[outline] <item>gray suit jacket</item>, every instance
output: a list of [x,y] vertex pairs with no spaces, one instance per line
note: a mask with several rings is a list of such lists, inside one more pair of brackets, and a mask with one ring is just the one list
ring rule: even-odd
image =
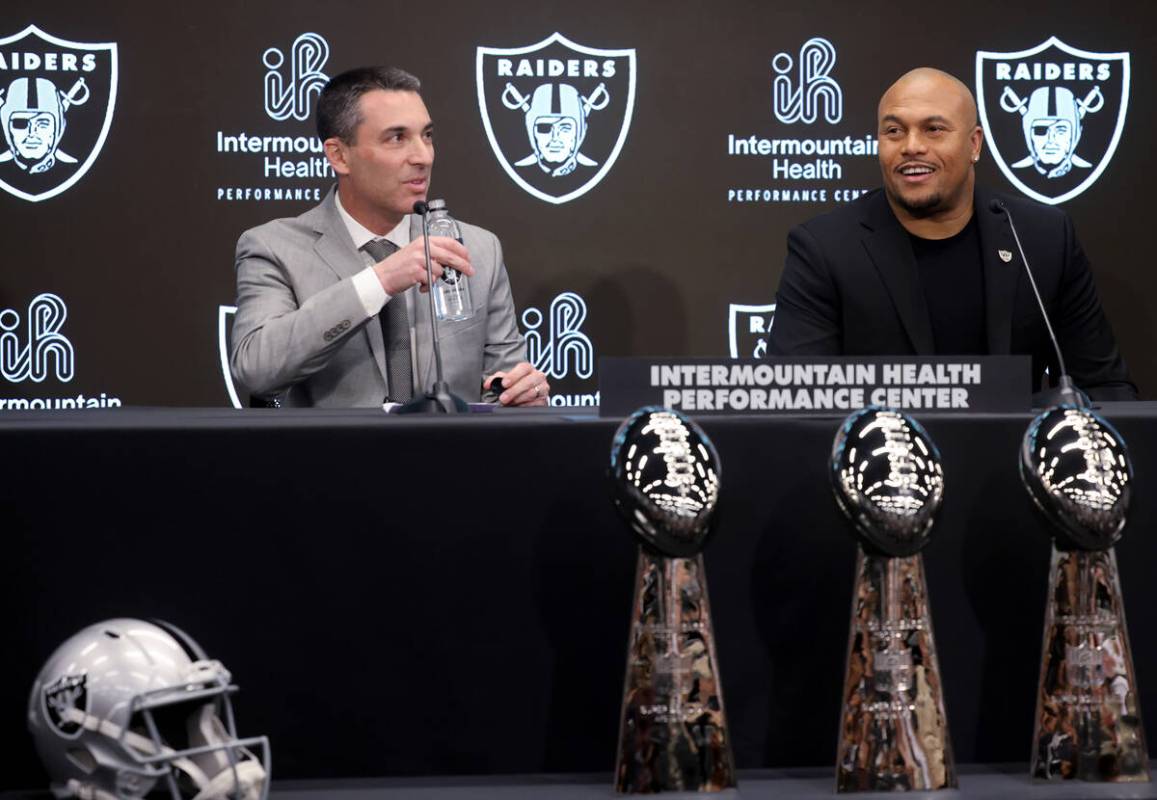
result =
[[[249,230],[241,236],[236,249],[237,309],[233,325],[231,368],[235,379],[254,395],[279,396],[284,406],[379,407],[388,392],[384,342],[378,315],[368,318],[350,278],[366,267],[337,211],[332,190],[321,204],[295,218],[278,219]],[[480,400],[483,375],[510,368],[525,358],[525,345],[517,327],[513,300],[499,242],[491,232],[459,222],[475,273],[469,282],[476,315],[467,321],[439,323],[445,378],[453,392],[468,401]],[[413,288],[388,302],[401,302],[410,294],[415,378],[419,392],[429,388],[435,377],[427,297]],[[411,238],[421,237],[421,218],[412,217]]]

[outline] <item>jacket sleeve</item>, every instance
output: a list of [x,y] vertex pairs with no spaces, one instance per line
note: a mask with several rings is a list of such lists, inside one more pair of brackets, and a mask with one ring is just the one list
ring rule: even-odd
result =
[[1056,326],[1056,334],[1066,361],[1066,367],[1076,385],[1087,392],[1091,398],[1101,400],[1138,400],[1137,388],[1132,382],[1097,294],[1089,262],[1077,238],[1071,219],[1065,214],[1064,219],[1065,262],[1056,302],[1053,322]]
[[351,280],[347,278],[328,286],[299,303],[289,270],[270,245],[259,227],[241,235],[236,251],[237,311],[234,319],[231,355],[231,370],[236,380],[256,395],[276,395],[321,369],[348,338],[369,320]]
[[[493,256],[495,266],[489,288],[489,305],[487,313],[487,326],[483,357],[483,377],[498,371],[507,371],[520,362],[526,360],[526,349],[524,339],[517,326],[516,311],[508,274],[505,266],[501,244],[496,236],[490,235],[490,239],[494,249]],[[496,401],[497,393],[488,393],[483,400]]]
[[776,309],[768,344],[768,355],[839,355],[842,351],[840,300],[836,286],[831,277],[819,242],[805,226],[798,226],[789,231],[785,266],[776,295]]

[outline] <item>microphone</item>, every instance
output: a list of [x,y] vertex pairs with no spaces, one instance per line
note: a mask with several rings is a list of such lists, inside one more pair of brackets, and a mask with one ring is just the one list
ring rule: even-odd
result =
[[1054,394],[1058,403],[1070,403],[1080,408],[1086,408],[1090,405],[1087,397],[1075,387],[1066,369],[1063,355],[1036,283],[1026,255],[1018,235],[1011,213],[1003,201],[999,199],[993,199],[989,205],[989,210],[998,215],[1002,214],[1007,219],[1032,289],[1056,355],[1059,368],[1059,374],[1055,390],[1041,392],[1043,405],[1055,405],[1056,403],[1049,402]]
[[448,384],[444,381],[443,367],[438,330],[434,305],[432,265],[429,242],[429,231],[428,204],[423,201],[416,201],[413,207],[413,212],[422,217],[423,225],[424,251],[428,290],[429,311],[436,376],[435,384],[424,395],[416,397],[398,409],[397,413],[462,413],[468,411],[468,404],[462,399],[451,393]]

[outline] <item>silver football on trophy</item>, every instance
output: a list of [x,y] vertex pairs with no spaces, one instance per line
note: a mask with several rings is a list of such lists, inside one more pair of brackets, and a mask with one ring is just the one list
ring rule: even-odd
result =
[[1069,545],[1085,550],[1099,550],[1111,547],[1121,536],[1128,514],[1133,473],[1131,461],[1123,438],[1108,422],[1090,410],[1069,405],[1063,405],[1048,410],[1032,421],[1023,439],[1020,456],[1020,475],[1032,499]]
[[699,554],[714,529],[721,473],[720,459],[711,441],[698,425],[680,413],[666,408],[645,407],[632,414],[618,429],[613,439],[608,477],[613,501],[620,514],[645,547],[669,557],[686,558]]
[[830,463],[830,474],[836,499],[841,509],[852,522],[866,550],[894,557],[906,557],[919,552],[927,543],[935,517],[942,503],[944,482],[939,452],[923,428],[913,419],[898,411],[871,406],[851,414],[841,426],[834,440]]

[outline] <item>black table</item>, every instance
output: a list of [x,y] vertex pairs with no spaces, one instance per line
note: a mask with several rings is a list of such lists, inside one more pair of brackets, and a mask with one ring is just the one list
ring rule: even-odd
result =
[[[0,498],[5,546],[0,573],[6,619],[0,674],[0,790],[43,785],[23,723],[28,689],[41,663],[59,642],[92,621],[120,615],[164,618],[188,630],[244,687],[237,704],[242,734],[270,734],[277,778],[576,772],[610,773],[613,763],[636,548],[610,506],[603,476],[616,421],[547,412],[494,414],[454,420],[389,418],[374,412],[120,409],[107,411],[0,414]],[[834,756],[855,547],[831,496],[824,465],[839,418],[726,417],[702,421],[723,461],[722,524],[706,555],[727,707],[740,768],[830,766]],[[1019,483],[1015,462],[1027,415],[918,416],[942,451],[947,483],[943,513],[925,555],[956,756],[960,763],[1028,760],[1049,551],[1048,534]],[[1157,405],[1124,404],[1103,410],[1130,444],[1138,479],[1131,521],[1118,551],[1145,717],[1157,727],[1157,545],[1153,541],[1157,479]]]
[[[624,797],[615,793],[611,774],[570,774],[531,775],[406,777],[309,781],[273,781],[270,800],[611,800]],[[1077,782],[1046,784],[1029,780],[1027,763],[996,765],[965,765],[959,768],[959,790],[904,792],[904,800],[1154,800],[1157,796],[1157,784],[1093,784]],[[833,769],[823,768],[739,771],[737,789],[707,796],[721,800],[830,800],[834,795]],[[48,791],[0,792],[0,800],[54,800]],[[859,800],[888,800],[897,796],[894,792],[858,793]],[[694,800],[705,795],[689,792],[663,794],[669,800]]]

